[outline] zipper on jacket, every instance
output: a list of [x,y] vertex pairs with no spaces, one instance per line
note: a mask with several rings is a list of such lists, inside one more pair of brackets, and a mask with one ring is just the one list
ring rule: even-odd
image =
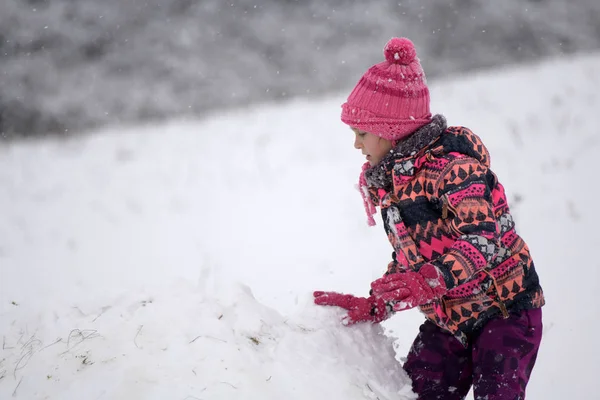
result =
[[442,219],[447,219],[448,215],[448,205],[446,201],[442,201]]
[[501,298],[496,279],[490,271],[486,269],[482,269],[481,272],[482,272],[491,278],[492,286],[494,291],[495,299],[497,302],[502,314],[503,318],[505,319],[509,318],[509,313],[506,306],[504,302]]
[[506,306],[502,300],[498,298],[498,301],[500,309],[503,315],[504,320],[505,319],[509,318],[509,314],[507,309]]
[[443,219],[447,219],[450,211],[451,212],[455,214],[453,215],[457,215],[456,209],[450,204],[450,201],[448,197],[450,195],[446,194],[445,194],[440,197],[440,199],[442,203],[442,217]]

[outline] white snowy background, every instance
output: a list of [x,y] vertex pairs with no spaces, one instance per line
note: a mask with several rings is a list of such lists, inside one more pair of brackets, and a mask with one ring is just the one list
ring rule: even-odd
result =
[[[400,313],[382,326],[363,325],[349,328],[339,325],[340,311],[312,306],[311,292],[317,288],[366,295],[369,283],[383,273],[392,252],[381,226],[367,228],[360,197],[354,187],[363,157],[354,149],[352,132],[339,121],[339,107],[346,93],[321,99],[293,101],[216,114],[205,120],[176,120],[147,126],[111,127],[80,137],[11,142],[0,145],[0,322],[0,399],[9,399],[303,399],[414,399],[400,365],[423,319],[416,310]],[[444,113],[450,123],[468,126],[481,136],[491,151],[493,168],[507,188],[519,231],[530,245],[546,296],[543,343],[527,393],[530,399],[597,399],[600,351],[598,346],[599,238],[596,159],[600,148],[596,118],[600,105],[600,54],[438,81],[431,85],[433,111]]]

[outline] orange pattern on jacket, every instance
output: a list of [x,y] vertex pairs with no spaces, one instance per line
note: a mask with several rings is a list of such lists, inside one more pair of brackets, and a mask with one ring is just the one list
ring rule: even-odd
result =
[[394,250],[394,259],[388,267],[388,273],[419,269],[426,263],[434,264],[442,273],[448,289],[447,294],[437,301],[420,306],[420,310],[435,323],[455,335],[461,342],[466,343],[466,334],[482,326],[490,319],[503,315],[507,317],[510,311],[541,307],[544,303],[544,296],[527,245],[516,232],[503,187],[490,169],[489,153],[479,138],[465,127],[449,127],[428,146],[417,153],[408,157],[395,159],[389,167],[391,186],[384,188],[369,187],[371,198],[380,206],[386,232]]

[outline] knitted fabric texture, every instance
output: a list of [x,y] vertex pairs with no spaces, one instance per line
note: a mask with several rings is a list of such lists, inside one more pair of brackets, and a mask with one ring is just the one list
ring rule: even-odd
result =
[[406,38],[392,38],[386,45],[384,49],[385,61],[372,66],[361,78],[342,107],[341,119],[345,123],[353,127],[393,141],[399,140],[409,135],[417,129],[431,121],[430,104],[430,95],[426,82],[426,78],[412,42]]
[[374,203],[370,198],[368,185],[365,176],[365,172],[370,168],[370,164],[367,162],[362,166],[362,170],[359,179],[358,188],[361,194],[363,201],[364,206],[367,216],[367,222],[369,226],[375,226],[376,224],[373,216],[376,212],[376,207]]

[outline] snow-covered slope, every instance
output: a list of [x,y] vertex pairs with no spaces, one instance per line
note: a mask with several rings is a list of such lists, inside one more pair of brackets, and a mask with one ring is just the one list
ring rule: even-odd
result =
[[[339,311],[311,306],[310,292],[316,288],[366,294],[369,282],[385,270],[391,251],[381,227],[367,228],[359,194],[354,188],[362,158],[352,146],[352,133],[338,121],[342,96],[315,101],[297,101],[220,114],[204,121],[175,121],[158,126],[114,128],[78,139],[13,143],[0,148],[0,206],[5,216],[0,228],[0,332],[4,340],[0,355],[0,398],[35,399],[282,399],[412,399],[406,377],[395,359],[394,346],[400,359],[406,352],[423,317],[415,310],[398,315],[384,324],[388,337],[378,326],[345,327],[338,325]],[[543,345],[529,388],[529,398],[593,398],[597,393],[599,348],[595,339],[600,265],[593,251],[598,245],[594,156],[599,148],[594,115],[600,104],[599,55],[456,79],[432,86],[433,111],[445,113],[450,123],[469,126],[483,138],[492,153],[492,165],[507,189],[519,230],[531,247],[547,298]]]

